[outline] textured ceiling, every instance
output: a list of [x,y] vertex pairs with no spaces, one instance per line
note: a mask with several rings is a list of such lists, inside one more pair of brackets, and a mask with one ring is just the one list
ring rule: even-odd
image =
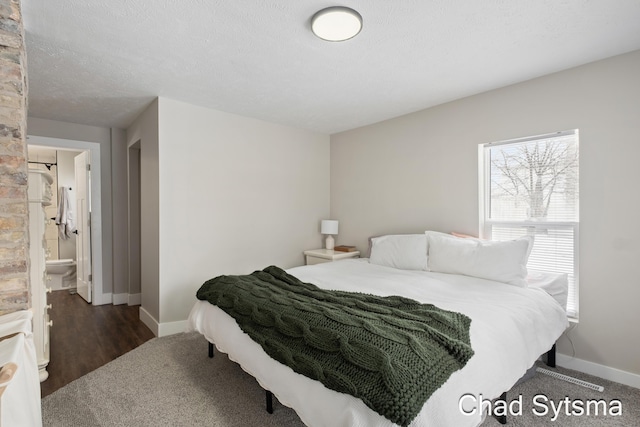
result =
[[323,42],[309,31],[311,15],[333,3],[322,0],[22,0],[28,59],[30,116],[92,125],[125,128],[157,96],[324,133],[339,132],[622,53],[640,49],[640,0],[415,0],[393,1],[350,0],[340,4],[358,10],[365,20],[362,32],[356,38],[340,43]]

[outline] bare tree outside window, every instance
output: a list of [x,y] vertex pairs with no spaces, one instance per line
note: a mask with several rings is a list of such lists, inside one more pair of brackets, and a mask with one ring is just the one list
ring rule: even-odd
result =
[[562,137],[530,141],[491,148],[490,160],[491,172],[491,216],[495,219],[506,213],[512,218],[516,214],[523,219],[540,221],[557,220],[577,220],[578,180],[578,147],[573,137],[560,136]]
[[578,318],[579,305],[578,301],[579,271],[578,267],[579,219],[579,130],[575,129],[543,135],[484,144],[479,151],[482,180],[480,184],[480,228],[482,237],[497,241],[511,240],[526,236],[533,237],[533,244],[527,263],[527,271],[561,274],[566,274],[568,282],[567,316]]

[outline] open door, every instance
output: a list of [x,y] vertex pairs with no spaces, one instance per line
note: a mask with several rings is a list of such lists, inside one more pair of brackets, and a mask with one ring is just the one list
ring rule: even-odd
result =
[[91,243],[90,220],[90,152],[83,152],[74,158],[75,166],[75,176],[77,220],[76,259],[77,289],[77,293],[90,304],[92,300],[91,265]]

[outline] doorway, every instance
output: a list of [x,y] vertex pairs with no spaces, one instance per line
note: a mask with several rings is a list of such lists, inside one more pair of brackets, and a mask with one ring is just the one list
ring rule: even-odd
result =
[[91,173],[91,179],[89,191],[89,203],[91,207],[91,219],[89,227],[91,238],[89,243],[91,250],[91,277],[90,284],[92,292],[91,304],[95,305],[112,304],[112,297],[111,293],[103,295],[103,274],[102,223],[102,202],[100,156],[100,144],[97,143],[36,136],[27,136],[27,146],[34,146],[47,147],[55,149],[78,151],[83,152],[87,152],[91,159],[92,168]]

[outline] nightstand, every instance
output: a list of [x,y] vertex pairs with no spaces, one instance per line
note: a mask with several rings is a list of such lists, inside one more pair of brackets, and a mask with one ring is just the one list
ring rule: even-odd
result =
[[344,252],[325,249],[316,249],[304,251],[306,265],[311,265],[323,263],[328,262],[332,262],[338,260],[350,258],[355,258],[359,257],[360,253],[359,251],[348,252]]

